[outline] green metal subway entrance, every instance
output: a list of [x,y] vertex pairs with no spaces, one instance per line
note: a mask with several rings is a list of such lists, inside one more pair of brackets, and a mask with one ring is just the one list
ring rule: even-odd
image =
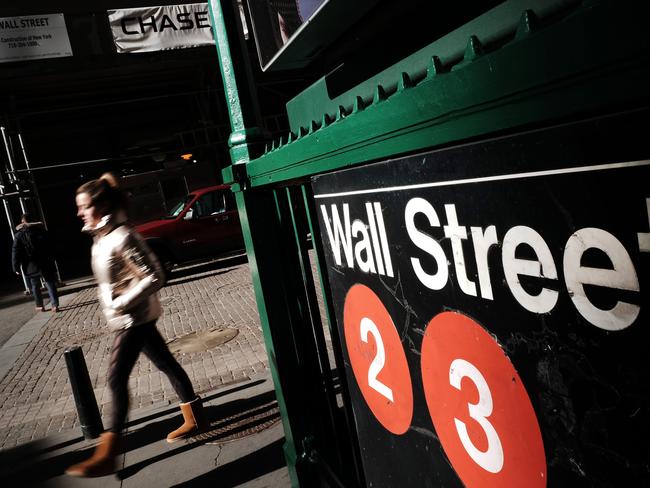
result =
[[[302,63],[322,66],[323,76],[287,103],[290,132],[270,140],[260,131],[248,57],[243,50],[230,1],[210,2],[233,132],[229,140],[232,165],[222,173],[234,185],[286,439],[284,448],[293,486],[541,486],[630,486],[648,483],[648,450],[640,447],[648,434],[649,379],[644,364],[650,223],[648,182],[650,159],[644,134],[650,106],[648,96],[650,38],[628,2],[504,2],[453,15],[439,16],[444,27],[408,37],[410,24],[380,1],[349,16]],[[306,26],[280,36],[276,67],[286,70],[309,39]],[[263,5],[280,33],[301,2],[251,2],[250,14]],[[403,35],[407,48],[372,52],[367,41],[382,35],[390,42]],[[326,3],[309,21],[315,30],[329,26]],[[428,16],[426,2],[405,2],[405,11]],[[273,55],[260,55],[263,69],[274,70]],[[326,325],[321,320],[317,290],[322,288]],[[319,272],[313,276],[310,258],[314,252]],[[332,335],[331,359],[323,327]]]

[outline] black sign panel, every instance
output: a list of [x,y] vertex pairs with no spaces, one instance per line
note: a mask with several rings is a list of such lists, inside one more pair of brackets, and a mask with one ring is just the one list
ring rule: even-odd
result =
[[344,349],[345,368],[368,486],[396,487],[597,486],[650,486],[650,370],[646,360],[650,334],[648,292],[650,285],[650,151],[644,147],[642,129],[648,114],[639,113],[561,127],[387,161],[314,178],[313,187],[335,316]]

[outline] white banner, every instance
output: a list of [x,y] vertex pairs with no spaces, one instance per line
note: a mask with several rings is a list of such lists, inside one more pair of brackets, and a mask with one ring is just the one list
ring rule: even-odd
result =
[[149,7],[113,10],[108,11],[109,18],[114,40],[118,53],[148,52],[153,51],[194,47],[214,44],[210,17],[207,3]]
[[73,56],[63,14],[46,14],[41,15],[10,17],[0,17],[0,62],[10,62],[37,59]]

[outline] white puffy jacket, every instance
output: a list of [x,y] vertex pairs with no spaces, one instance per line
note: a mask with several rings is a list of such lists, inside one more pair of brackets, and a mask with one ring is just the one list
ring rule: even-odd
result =
[[98,283],[99,300],[109,327],[113,332],[152,321],[161,316],[161,308],[157,292],[162,287],[164,279],[159,262],[144,241],[142,237],[119,216],[115,218],[110,215],[103,218],[101,222],[93,229],[83,228],[94,236],[91,261],[93,272]]

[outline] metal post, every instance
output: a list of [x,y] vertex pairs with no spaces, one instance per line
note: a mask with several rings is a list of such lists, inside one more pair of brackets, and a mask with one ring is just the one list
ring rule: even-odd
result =
[[[29,178],[40,216],[47,231],[48,229],[47,224],[42,206],[40,197],[36,183],[29,162],[26,152],[21,133],[18,133],[18,137],[26,168],[28,173],[28,178]],[[59,285],[63,285],[58,264],[55,258],[54,262],[57,275],[57,282]]]
[[[2,127],[1,125],[0,130],[2,133],[4,143],[7,156],[8,159],[10,163],[12,158],[11,153],[11,149],[9,144],[9,140],[7,138],[6,129],[3,125]],[[9,182],[12,183],[15,178],[15,174],[13,174],[8,168],[7,171],[9,178]]]
[[[2,199],[11,234],[12,240],[15,238],[14,223],[9,206],[6,196],[4,192],[4,186],[0,181],[0,199]],[[21,268],[20,272],[24,285],[25,293],[30,294],[30,288],[27,282],[27,280]]]
[[[5,127],[1,127],[2,134],[4,142],[7,155],[7,158],[10,170],[10,182],[13,178],[13,182],[16,182],[17,178],[14,163],[13,165],[13,160],[11,148],[11,141],[7,137],[7,135]],[[22,212],[26,214],[26,208],[24,203],[24,199],[20,195],[20,190],[19,193],[19,201]]]
[[104,430],[102,421],[94,394],[81,346],[73,346],[65,349],[64,354],[82,432],[86,439],[92,439],[98,437]]
[[[11,212],[8,201],[7,199],[9,195],[5,194],[4,178],[2,178],[2,174],[0,172],[0,198],[2,200],[8,223],[12,240],[13,241],[15,237],[14,225],[14,221]],[[21,277],[24,285],[24,289],[26,294],[30,294],[30,289],[23,271],[20,269]],[[2,133],[5,140],[5,146],[7,149],[9,155],[9,150],[5,136],[5,128],[1,126]]]

